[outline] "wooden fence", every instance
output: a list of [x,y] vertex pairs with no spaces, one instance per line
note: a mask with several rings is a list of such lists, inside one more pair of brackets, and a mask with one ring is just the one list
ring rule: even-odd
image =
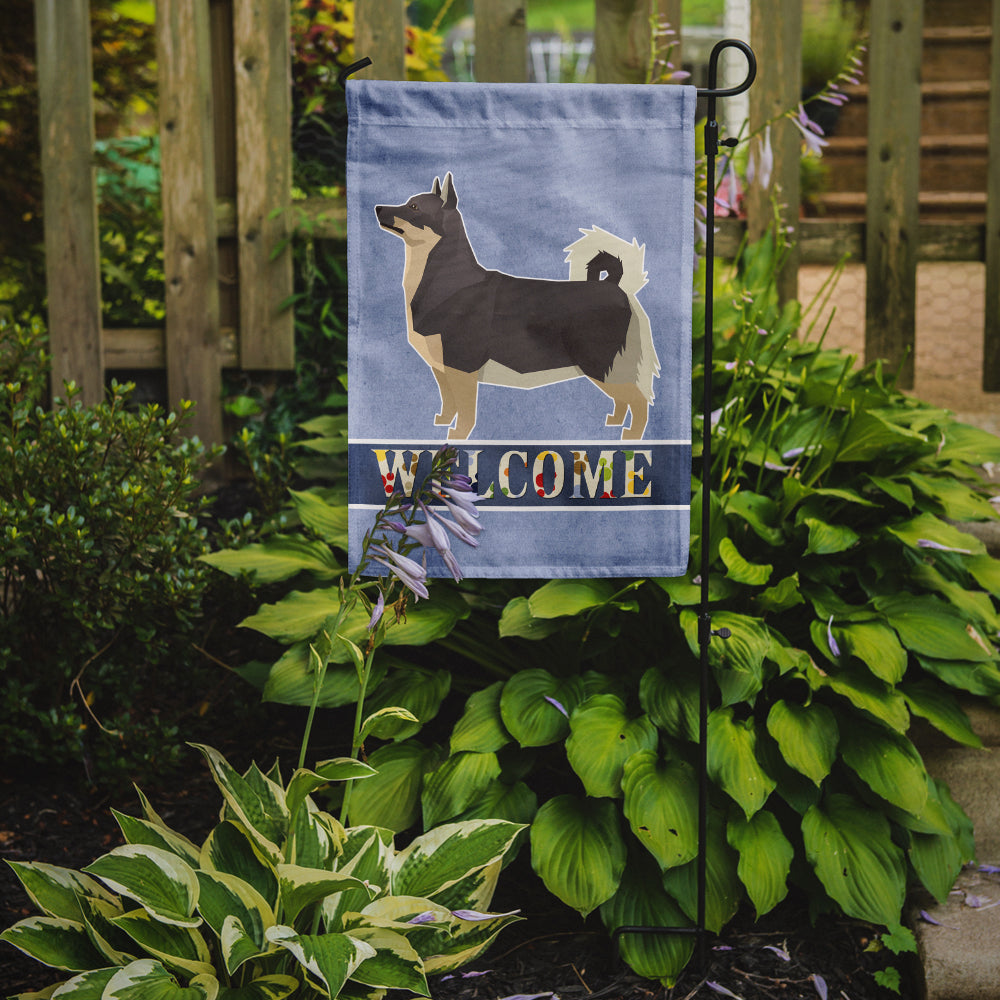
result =
[[[101,398],[107,369],[166,369],[169,401],[187,398],[198,402],[196,432],[204,441],[222,441],[221,369],[277,371],[293,367],[293,316],[281,306],[293,290],[289,239],[291,190],[289,0],[157,0],[157,25],[166,284],[166,328],[110,331],[101,327],[87,0],[36,0],[50,329],[54,386],[73,378],[87,402]],[[897,363],[910,351],[903,384],[912,384],[917,261],[986,261],[984,389],[1000,391],[1000,141],[1000,0],[993,0],[989,147],[991,160],[985,224],[919,222],[918,185],[922,0],[870,0],[867,214],[864,222],[786,218],[798,239],[781,279],[783,295],[793,296],[799,263],[835,262],[847,253],[867,266],[866,355]],[[802,0],[753,0],[751,33],[760,71],[750,94],[751,128],[799,102]],[[650,10],[678,26],[681,21],[681,0],[595,0],[594,60],[598,82],[641,82],[645,77]],[[525,0],[475,0],[477,80],[517,82],[526,75]],[[715,246],[721,256],[732,254],[746,227],[756,236],[772,218],[771,196],[792,207],[799,204],[799,136],[792,126],[774,130],[775,170],[768,189],[748,192],[747,221],[725,220]],[[404,77],[405,0],[356,0],[356,52],[374,59],[366,75],[395,80]],[[344,203],[315,200],[297,206],[315,237],[343,238]]]

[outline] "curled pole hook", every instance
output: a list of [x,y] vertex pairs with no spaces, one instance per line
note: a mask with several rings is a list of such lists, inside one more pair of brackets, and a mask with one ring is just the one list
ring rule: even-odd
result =
[[337,82],[342,90],[346,89],[346,82],[348,77],[357,72],[373,64],[371,59],[365,55],[365,57],[342,68],[338,74],[337,78]]
[[[743,93],[749,89],[755,79],[757,71],[756,57],[750,45],[740,39],[723,39],[715,44],[710,55],[708,70],[708,88],[701,88],[697,90],[698,97],[706,97],[710,99],[733,96]],[[736,48],[743,52],[749,65],[747,75],[743,82],[733,88],[717,88],[718,64],[721,53],[727,48]]]

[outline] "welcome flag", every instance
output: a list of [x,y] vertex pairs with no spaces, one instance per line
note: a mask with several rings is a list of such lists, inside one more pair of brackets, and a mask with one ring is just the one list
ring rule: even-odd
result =
[[[480,544],[459,554],[467,577],[681,576],[687,567],[691,454],[690,380],[694,210],[694,88],[674,86],[407,83],[350,79],[347,85],[349,124],[347,179],[349,288],[349,523],[351,564],[356,565],[365,535],[388,494],[418,486],[438,448],[451,443],[480,498]],[[434,551],[428,553],[428,574],[448,575]]]

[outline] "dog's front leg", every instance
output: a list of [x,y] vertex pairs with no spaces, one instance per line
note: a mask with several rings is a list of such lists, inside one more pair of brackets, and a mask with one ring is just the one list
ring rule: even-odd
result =
[[442,398],[442,416],[451,415],[447,421],[435,418],[435,422],[450,424],[454,418],[454,426],[449,429],[448,440],[467,440],[476,424],[477,416],[478,388],[480,372],[468,373],[446,368],[436,373]]

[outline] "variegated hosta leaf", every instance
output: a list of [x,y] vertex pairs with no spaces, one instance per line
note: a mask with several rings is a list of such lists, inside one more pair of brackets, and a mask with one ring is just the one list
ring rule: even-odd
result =
[[201,848],[200,869],[207,871],[217,871],[232,875],[251,885],[273,907],[277,906],[278,890],[277,876],[273,866],[250,836],[243,825],[232,821],[224,821],[216,826]]
[[[479,957],[490,945],[502,929],[512,923],[523,919],[515,912],[487,915],[482,913],[474,920],[464,919],[459,915],[468,911],[452,911],[454,919],[450,932],[439,931],[439,939],[424,957],[424,969],[427,974],[440,974],[458,969]],[[419,947],[419,941],[414,941],[415,946]]]
[[618,798],[622,795],[621,787],[623,767],[627,759],[639,750],[654,750],[658,741],[658,730],[647,715],[631,720],[626,714],[624,701],[613,694],[592,695],[572,712],[570,723],[571,734],[566,742],[566,753],[570,765],[581,780],[588,796]]
[[[257,954],[267,949],[264,934],[267,927],[274,925],[275,916],[270,905],[250,884],[226,873],[198,871],[200,894],[198,908],[207,923],[221,940],[226,920],[237,920],[243,937],[249,938]],[[230,974],[250,955],[242,954],[246,949],[240,946],[241,958],[236,964],[230,965],[231,948],[226,950],[227,970]],[[235,933],[231,929],[230,938]]]
[[690,765],[677,760],[660,760],[654,751],[646,750],[635,754],[625,762],[622,784],[624,795],[624,813],[636,837],[657,861],[662,870],[686,863],[696,856],[698,851],[697,782]]
[[169,967],[181,970],[188,975],[208,974],[213,972],[211,957],[206,942],[199,932],[194,929],[160,922],[152,917],[144,910],[138,909],[114,918],[112,922],[147,952],[160,960]]
[[495,752],[510,742],[511,738],[503,724],[500,708],[500,696],[504,685],[502,681],[498,681],[473,694],[468,699],[462,716],[455,725],[451,736],[450,749],[452,754],[462,751]]
[[530,834],[532,866],[552,893],[585,916],[614,894],[619,885],[626,861],[626,848],[620,829],[616,804],[606,799],[581,799],[568,794],[551,798],[541,806],[532,825]]
[[279,845],[285,837],[289,818],[283,789],[258,771],[251,770],[246,777],[239,775],[218,751],[205,745],[192,744],[202,752],[208,762],[216,783],[228,807],[239,821],[245,826],[268,859],[275,863],[280,859]]
[[500,860],[509,849],[522,826],[501,820],[482,820],[446,824],[419,836],[393,859],[393,870],[391,876],[391,891],[395,894],[422,896],[432,898],[467,876]]
[[424,827],[429,828],[455,817],[480,798],[487,787],[500,775],[501,769],[495,753],[462,752],[449,756],[435,771],[426,775],[421,799]]
[[584,696],[583,683],[579,677],[560,679],[543,669],[528,669],[517,673],[505,683],[500,699],[501,717],[506,730],[524,747],[548,745],[564,738],[569,730],[568,717]]
[[198,847],[187,838],[164,826],[150,821],[129,816],[113,809],[111,810],[127,842],[131,844],[143,844],[160,848],[176,855],[193,867],[197,866],[200,852]]
[[[719,933],[724,925],[732,918],[744,896],[744,890],[737,874],[737,857],[726,841],[725,822],[721,814],[713,810],[709,814],[707,828],[705,926],[714,933]],[[670,869],[662,874],[663,887],[677,902],[692,921],[697,919],[698,899],[697,859],[684,865]]]
[[318,935],[298,935],[290,926],[276,925],[266,932],[269,941],[289,951],[308,974],[310,978],[327,990],[330,996],[337,996],[347,980],[364,961],[375,956],[375,949],[365,942],[342,933],[333,933]]
[[113,922],[115,918],[122,915],[124,911],[120,902],[110,903],[103,899],[87,896],[80,899],[85,924],[92,942],[106,959],[105,964],[123,966],[141,956],[133,940],[121,931]]
[[772,706],[767,719],[767,730],[780,746],[782,756],[789,765],[808,777],[818,786],[829,773],[835,759],[839,736],[839,731],[833,712],[826,706],[815,701],[806,706],[778,699]]
[[[616,893],[600,907],[600,914],[607,931],[613,932],[620,927],[644,926],[661,927],[688,927],[692,924],[675,901],[663,889],[655,863],[638,855],[630,859]],[[695,936],[688,934],[626,934],[619,937],[620,955],[637,974],[658,981],[671,987],[692,956]]]
[[35,916],[20,921],[0,933],[0,941],[5,941],[42,963],[51,967],[74,972],[102,967],[107,963],[95,949],[82,923],[64,918]]
[[414,740],[382,746],[369,756],[369,763],[379,772],[372,778],[362,782],[352,788],[350,804],[350,825],[369,825],[387,828],[395,832],[401,832],[414,824],[420,816],[420,795],[425,772],[435,767],[439,759],[437,753]]
[[352,938],[366,942],[375,950],[375,955],[363,961],[351,975],[350,979],[368,986],[390,989],[404,989],[422,996],[430,996],[421,957],[403,935],[389,929],[369,926],[360,926],[350,932]]
[[89,896],[113,903],[117,900],[96,879],[75,870],[38,862],[8,861],[9,865],[36,907],[46,915],[79,921],[83,916],[79,900],[80,896]]
[[[435,901],[451,910],[467,908],[483,911],[489,910],[497,885],[500,873],[507,859],[506,855],[494,862],[473,872],[434,895]],[[515,842],[520,839],[525,830],[523,826],[515,837]]]
[[810,808],[803,819],[802,828],[806,855],[827,892],[841,907],[848,916],[882,925],[892,925],[899,922],[905,891],[905,866],[901,849],[893,843],[888,822],[882,813],[865,806],[847,794],[831,794],[821,803]]
[[358,878],[335,871],[325,871],[293,865],[279,864],[277,868],[279,879],[282,909],[285,919],[293,921],[305,907],[346,889],[360,889],[369,893],[369,899],[374,895],[374,891],[370,889]]
[[303,807],[298,809],[294,815],[289,838],[284,851],[287,861],[309,868],[330,869],[336,867],[336,860],[341,850],[345,834],[342,826],[334,817],[317,809],[308,798]]
[[198,880],[192,867],[171,851],[142,844],[128,844],[114,849],[88,866],[83,870],[100,878],[110,889],[139,903],[151,916],[164,923],[185,927],[197,927],[202,920],[195,913],[199,891]]
[[88,971],[73,977],[60,985],[52,992],[52,987],[41,993],[21,994],[10,1000],[27,1000],[31,998],[53,997],[57,1000],[101,1000],[106,986],[118,971],[120,967],[116,966]]
[[322,906],[324,925],[327,930],[343,930],[342,921],[344,913],[361,911],[371,901],[371,891],[384,892],[389,886],[392,850],[391,832],[372,827],[353,827],[347,831],[337,869],[341,874],[353,876],[368,886],[364,888],[348,889],[323,899]]
[[856,718],[851,725],[850,738],[843,741],[841,755],[849,767],[878,795],[907,812],[918,815],[922,812],[928,796],[927,774],[920,755],[907,737]]
[[783,833],[775,816],[766,810],[761,810],[748,820],[740,815],[730,820],[727,830],[727,838],[730,845],[740,853],[737,872],[759,917],[768,912],[788,894],[787,879],[795,850]]
[[353,758],[335,758],[317,764],[313,770],[303,768],[296,770],[289,783],[285,795],[285,801],[289,814],[294,815],[306,798],[318,789],[331,782],[372,777],[377,773],[373,767]]
[[109,981],[102,996],[102,1000],[216,1000],[219,994],[219,982],[210,974],[196,976],[187,987],[180,986],[174,976],[158,962],[150,959],[141,959],[118,971]]
[[708,719],[707,767],[710,778],[739,804],[748,818],[761,808],[777,784],[758,763],[756,752],[756,736],[753,717],[740,722],[733,718],[733,707],[714,709]]
[[284,1000],[292,995],[300,986],[300,980],[288,975],[273,974],[259,977],[251,982],[238,987],[223,987],[219,994],[217,1000]]

